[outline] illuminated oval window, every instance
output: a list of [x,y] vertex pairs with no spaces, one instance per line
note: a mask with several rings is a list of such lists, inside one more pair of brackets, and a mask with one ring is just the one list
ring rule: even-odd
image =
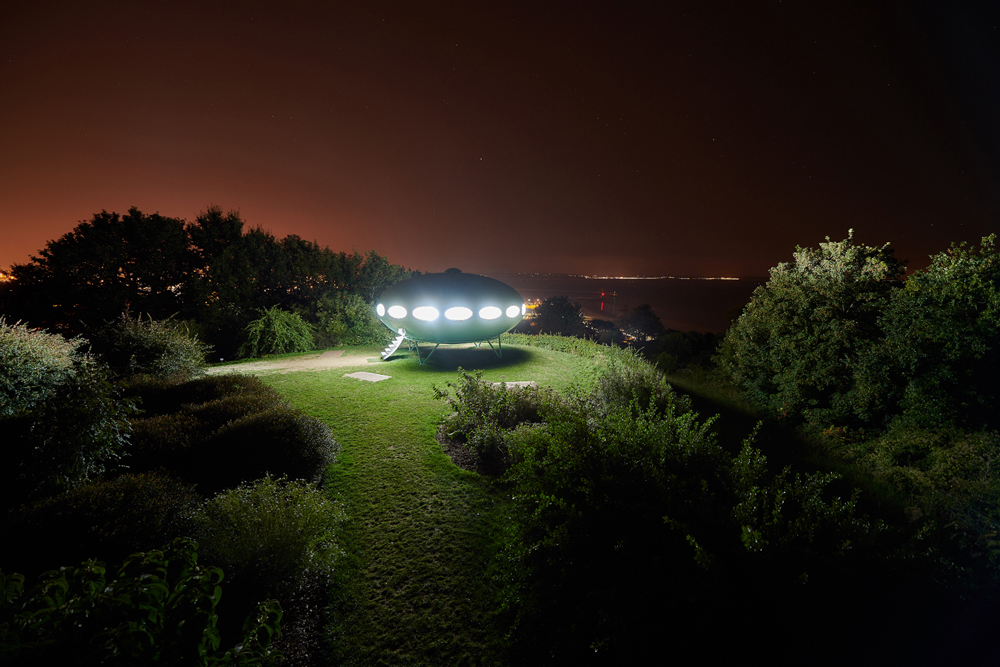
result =
[[506,315],[511,318],[519,316],[521,313],[521,308],[516,305],[510,305],[506,310]]
[[449,308],[445,312],[445,317],[450,320],[455,321],[462,321],[467,320],[472,317],[473,311],[467,307],[458,306]]
[[439,315],[439,311],[433,307],[427,306],[421,306],[423,307],[418,307],[413,310],[413,317],[423,321],[432,321],[437,319]]
[[526,304],[522,303],[521,306],[521,314],[523,317],[526,311]]
[[383,317],[386,313],[384,305],[380,302],[377,306],[376,310],[377,314],[379,317]]
[[406,309],[402,306],[398,305],[395,305],[388,308],[388,313],[391,318],[399,319],[406,317],[407,313]]
[[493,320],[499,318],[502,314],[501,308],[494,306],[487,306],[480,309],[479,314],[480,317],[485,320]]

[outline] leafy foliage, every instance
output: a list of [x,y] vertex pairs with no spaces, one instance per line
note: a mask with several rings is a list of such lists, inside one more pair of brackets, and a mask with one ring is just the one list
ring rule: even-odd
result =
[[545,299],[535,310],[535,322],[540,333],[582,337],[586,334],[583,317],[583,313],[579,305],[570,301],[567,296],[556,296]]
[[291,352],[301,352],[313,349],[314,345],[312,327],[303,320],[299,314],[282,310],[275,305],[270,308],[259,310],[260,317],[250,323],[246,329],[246,340],[240,349],[240,356],[258,357],[264,354],[277,354]]
[[166,379],[188,379],[201,373],[205,365],[205,356],[212,349],[190,334],[185,325],[167,320],[156,321],[151,319],[132,318],[126,312],[118,320],[99,331],[92,339],[92,349],[117,373],[124,376],[143,374]]
[[852,423],[857,383],[855,373],[858,363],[883,336],[878,319],[902,284],[903,267],[889,246],[873,247],[853,243],[851,234],[845,241],[820,243],[818,248],[796,248],[793,263],[782,263],[772,269],[767,284],[757,288],[739,319],[729,328],[716,361],[744,391],[747,400],[772,415],[796,422],[808,420],[821,425]]
[[979,248],[956,244],[949,250],[934,256],[926,270],[914,274],[907,280],[905,288],[897,292],[881,320],[885,338],[862,369],[865,392],[858,400],[861,413],[885,421],[892,416],[923,430],[946,427],[993,428],[1000,426],[996,408],[1000,393],[1000,256],[995,246],[995,236],[984,237]]
[[11,521],[3,549],[5,563],[20,562],[19,568],[25,571],[33,570],[38,564],[52,566],[52,536],[58,535],[60,557],[68,557],[73,560],[94,556],[110,561],[118,561],[134,551],[153,548],[172,538],[189,534],[189,523],[185,517],[200,499],[191,486],[173,477],[158,472],[139,474],[128,473],[112,479],[98,479],[24,507]]
[[318,482],[340,449],[328,427],[317,419],[292,408],[272,389],[256,378],[237,375],[220,375],[179,383],[145,379],[129,385],[128,391],[140,397],[151,416],[135,421],[131,454],[127,462],[133,470],[152,470],[165,467],[189,482],[197,483],[201,492],[212,492],[261,478],[270,472]]
[[371,305],[359,296],[354,294],[339,294],[326,296],[319,302],[317,315],[318,319],[316,336],[324,342],[320,346],[347,345],[361,345],[384,346],[392,339],[391,331],[378,320]]
[[276,664],[280,657],[271,647],[271,641],[279,632],[282,610],[275,600],[260,603],[256,613],[247,619],[241,640],[231,649],[222,652],[216,607],[221,597],[222,570],[197,564],[197,544],[180,538],[164,550],[132,554],[114,576],[109,576],[104,562],[89,560],[76,567],[65,567],[45,573],[34,588],[25,595],[8,594],[0,612],[5,622],[0,625],[0,655],[6,665],[56,664],[93,665],[122,665],[149,664],[219,666],[251,666]]
[[201,471],[194,465],[185,466],[189,476],[200,481],[202,489],[219,489],[262,478],[268,473],[289,475],[295,478],[318,482],[334,459],[339,448],[328,426],[318,419],[286,406],[276,406],[262,412],[253,413],[222,426],[199,451]]
[[34,497],[81,483],[103,472],[110,463],[119,459],[126,450],[130,425],[128,419],[135,409],[130,401],[120,399],[104,368],[87,360],[77,366],[76,373],[64,381],[46,401],[25,412],[2,421],[8,464],[4,470],[4,492],[15,496]]
[[620,314],[616,321],[617,326],[627,335],[641,342],[657,340],[666,332],[661,320],[647,303]]
[[523,423],[540,423],[544,403],[552,398],[552,393],[531,385],[523,386],[509,386],[505,383],[490,383],[482,380],[482,371],[471,374],[459,368],[459,380],[457,384],[448,382],[447,386],[455,391],[454,398],[445,390],[434,389],[436,398],[446,400],[455,411],[443,419],[442,427],[447,437],[464,442],[476,454],[479,468],[482,472],[497,474],[504,471],[511,463],[506,441],[508,431]]
[[267,477],[220,493],[196,510],[193,516],[200,542],[213,561],[220,563],[237,580],[248,580],[261,590],[276,593],[293,583],[307,570],[323,572],[331,568],[335,547],[332,532],[342,518],[339,510],[312,484],[304,481]]
[[79,347],[85,342],[78,338],[68,339],[60,335],[33,329],[22,323],[8,324],[4,317],[0,315],[0,418],[10,417],[37,406],[55,393],[57,389],[75,375],[79,366],[87,362]]
[[157,214],[145,214],[133,207],[124,215],[103,211],[56,240],[50,241],[30,263],[11,267],[15,278],[5,298],[4,311],[47,329],[80,333],[97,328],[130,308],[162,319],[180,310],[181,294],[176,288],[183,284],[191,263],[183,221]]

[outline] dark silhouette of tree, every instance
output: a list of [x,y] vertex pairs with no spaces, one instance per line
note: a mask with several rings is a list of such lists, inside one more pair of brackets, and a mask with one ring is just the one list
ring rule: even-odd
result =
[[535,310],[535,319],[539,333],[584,337],[586,333],[582,309],[578,304],[571,302],[567,296],[556,296],[545,299]]
[[60,238],[52,241],[26,264],[15,265],[12,270],[14,281],[4,295],[3,309],[9,318],[22,319],[35,326],[71,333],[78,333],[112,320],[127,310],[146,313],[162,320],[181,310],[184,284],[193,265],[183,221],[154,214],[146,215],[133,206],[124,216],[103,211]]
[[624,333],[640,342],[653,341],[661,337],[666,331],[660,319],[648,304],[644,304],[622,314],[617,319],[616,324]]

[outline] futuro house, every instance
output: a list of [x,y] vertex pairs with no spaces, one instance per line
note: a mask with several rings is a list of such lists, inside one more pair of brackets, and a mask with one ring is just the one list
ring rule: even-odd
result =
[[[418,276],[400,282],[384,290],[376,300],[376,312],[381,322],[397,334],[396,339],[381,355],[383,359],[389,358],[404,340],[416,349],[421,365],[427,361],[440,344],[481,343],[485,341],[500,355],[500,336],[520,322],[525,312],[525,304],[519,293],[503,282],[480,275],[463,273],[457,269],[449,269],[445,272]],[[434,347],[426,357],[420,358],[420,342],[435,343]],[[492,339],[497,340],[497,347],[493,348]]]

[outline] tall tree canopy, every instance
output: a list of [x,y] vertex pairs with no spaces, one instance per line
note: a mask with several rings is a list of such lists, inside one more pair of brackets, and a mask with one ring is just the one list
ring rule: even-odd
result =
[[117,319],[125,310],[162,320],[176,314],[200,322],[204,336],[222,356],[231,357],[247,324],[257,317],[258,310],[278,307],[294,310],[312,322],[318,321],[320,310],[351,293],[370,303],[385,288],[411,274],[374,251],[346,253],[334,251],[291,234],[280,240],[259,227],[247,229],[238,212],[211,206],[191,223],[157,214],[146,215],[134,207],[124,216],[103,211],[59,239],[50,242],[31,262],[13,267],[14,280],[0,286],[0,310],[8,319],[67,333],[87,333]]
[[60,238],[52,241],[26,264],[13,266],[12,272],[14,279],[5,291],[4,308],[12,315],[29,321],[34,325],[56,330],[79,332],[112,320],[127,309],[147,313],[157,318],[168,317],[180,309],[182,288],[192,264],[187,233],[182,220],[162,216],[157,213],[146,215],[133,206],[125,216],[103,211]]
[[748,400],[778,416],[841,424],[851,421],[858,363],[883,336],[878,319],[891,302],[892,294],[903,286],[904,267],[887,244],[878,248],[853,242],[853,230],[844,241],[820,243],[818,248],[795,248],[794,261],[772,267],[768,283],[756,289],[742,314],[727,332],[718,359],[720,366],[742,387]]

